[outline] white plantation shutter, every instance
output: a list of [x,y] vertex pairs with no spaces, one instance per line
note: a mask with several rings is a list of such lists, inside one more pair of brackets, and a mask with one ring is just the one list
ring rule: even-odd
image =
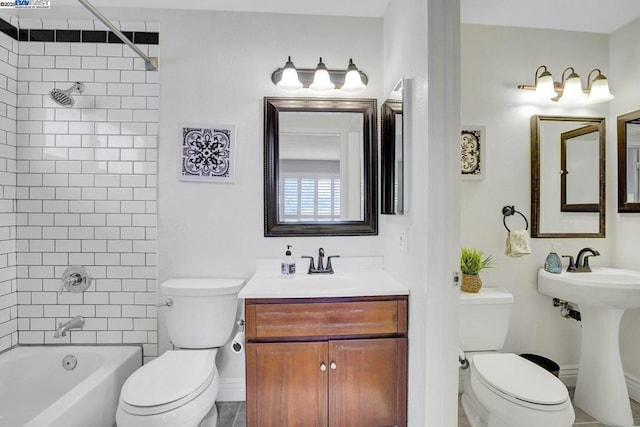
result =
[[312,176],[305,174],[292,174],[283,175],[283,183],[281,189],[280,209],[284,214],[284,221],[332,221],[340,219],[340,179],[338,175],[319,174]]

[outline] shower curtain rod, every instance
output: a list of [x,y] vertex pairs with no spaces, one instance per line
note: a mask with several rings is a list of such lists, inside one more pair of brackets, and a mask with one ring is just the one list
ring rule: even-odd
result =
[[106,26],[124,43],[128,46],[145,61],[146,70],[151,71],[156,71],[158,68],[158,57],[150,57],[145,54],[131,41],[112,23],[99,11],[90,3],[86,0],[78,0],[82,5]]

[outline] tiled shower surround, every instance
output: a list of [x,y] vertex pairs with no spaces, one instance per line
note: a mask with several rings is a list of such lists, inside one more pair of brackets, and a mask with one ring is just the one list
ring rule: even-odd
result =
[[[20,344],[80,343],[85,344],[142,343],[146,359],[157,355],[156,290],[156,236],[158,92],[158,72],[146,72],[143,61],[122,43],[16,41],[0,33],[0,46],[17,46],[17,76],[13,76],[14,102],[15,137],[10,137],[11,129],[0,143],[18,145],[15,154],[11,149],[0,151],[0,157],[15,155],[15,164],[0,158],[0,179],[4,189],[1,216],[15,208],[15,242],[11,241],[11,224],[0,223],[0,280],[0,350],[16,343],[14,331],[17,317],[17,339]],[[58,293],[62,274],[67,265],[85,265],[95,280],[84,294]],[[85,84],[83,94],[74,93],[74,108],[60,107],[48,97],[52,88],[69,89],[76,80]],[[86,319],[84,330],[73,330],[64,338],[52,338],[57,323],[78,315]],[[123,31],[157,31],[151,23],[122,23]],[[82,21],[79,27],[95,36],[95,30],[105,30],[93,21]],[[0,51],[0,74],[12,68],[5,52]],[[156,57],[158,45],[139,44],[140,49]],[[5,169],[15,166],[15,192],[11,186],[11,169],[5,185]],[[65,22],[55,21],[55,30],[77,29]],[[37,30],[48,29],[47,24],[30,21],[28,25]],[[5,293],[10,305],[8,315],[4,315]],[[13,250],[15,254],[15,277],[4,278],[12,274]],[[0,77],[0,92],[3,85],[4,77]]]

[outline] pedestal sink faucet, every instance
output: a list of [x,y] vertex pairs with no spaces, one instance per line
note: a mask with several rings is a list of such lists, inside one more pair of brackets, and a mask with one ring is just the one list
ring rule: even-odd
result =
[[600,255],[598,251],[592,248],[587,247],[579,250],[575,263],[573,256],[569,256],[565,255],[563,257],[569,258],[569,265],[567,268],[567,272],[591,272],[591,269],[589,265],[589,257],[594,256],[598,256]]

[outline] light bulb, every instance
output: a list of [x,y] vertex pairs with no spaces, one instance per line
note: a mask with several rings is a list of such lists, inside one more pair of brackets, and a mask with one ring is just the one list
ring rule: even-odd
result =
[[345,82],[341,89],[343,91],[352,93],[356,93],[364,91],[366,89],[366,85],[362,81],[360,74],[357,68],[350,58],[345,78]]
[[614,95],[610,91],[607,78],[604,75],[600,74],[594,80],[591,85],[590,93],[588,99],[588,103],[597,103],[609,101],[613,99]]
[[291,57],[289,56],[284,68],[282,74],[281,80],[277,83],[277,87],[282,89],[291,91],[300,89],[304,86],[299,80],[297,71],[294,65],[291,61]]
[[535,92],[538,97],[547,99],[552,98],[557,96],[557,92],[555,91],[553,77],[548,71],[544,71],[536,81],[536,88]]
[[335,85],[331,81],[330,76],[326,67],[322,60],[321,56],[314,75],[314,79],[312,83],[309,87],[315,91],[329,91],[335,88]]
[[580,77],[577,73],[573,72],[569,76],[564,83],[563,88],[562,94],[559,99],[559,102],[575,102],[582,101],[586,100],[586,95],[583,91]]

